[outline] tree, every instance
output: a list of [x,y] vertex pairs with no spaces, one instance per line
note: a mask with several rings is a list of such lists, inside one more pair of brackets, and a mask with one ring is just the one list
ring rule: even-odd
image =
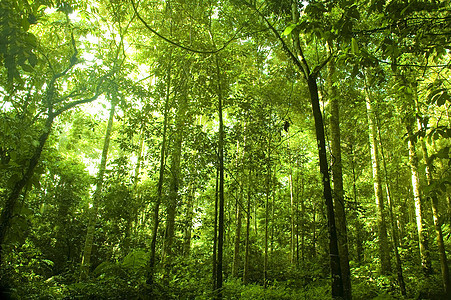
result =
[[[381,265],[381,274],[388,274],[391,270],[390,255],[387,233],[385,213],[385,205],[382,192],[382,179],[380,175],[380,166],[378,145],[377,138],[377,131],[375,115],[369,92],[369,84],[365,83],[365,97],[368,119],[370,147],[371,149],[371,156],[373,176],[374,192],[376,202],[377,220],[379,239],[379,249]],[[367,83],[368,79],[366,76],[365,80]]]
[[99,203],[102,191],[108,153],[116,106],[119,100],[118,95],[117,87],[113,87],[113,90],[111,94],[111,105],[108,122],[105,134],[102,153],[96,180],[96,185],[89,213],[89,219],[81,264],[80,275],[80,280],[84,280],[88,278],[91,258],[91,254],[93,246],[95,230],[98,215]]
[[[47,116],[43,121],[43,128],[38,140],[34,143],[33,152],[26,165],[22,177],[18,180],[14,180],[15,182],[6,200],[5,205],[0,218],[0,256],[1,255],[5,239],[16,204],[24,188],[30,181],[39,162],[43,150],[47,140],[51,132],[54,119],[66,111],[80,104],[92,102],[100,96],[101,92],[102,84],[106,76],[101,76],[97,82],[95,91],[90,91],[82,86],[75,86],[74,90],[68,91],[61,95],[56,89],[57,82],[67,79],[69,73],[78,62],[78,53],[75,42],[74,35],[71,33],[71,46],[73,53],[68,60],[67,65],[58,72],[55,71],[55,67],[49,62],[48,68],[53,71],[51,78],[47,81],[45,92],[42,98],[42,103]],[[66,22],[69,23],[68,18],[66,14]]]

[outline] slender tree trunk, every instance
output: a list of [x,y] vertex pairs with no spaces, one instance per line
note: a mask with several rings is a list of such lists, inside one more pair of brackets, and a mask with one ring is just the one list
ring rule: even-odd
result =
[[[270,228],[270,239],[269,256],[272,251],[274,251],[274,237],[276,233],[275,230],[274,222],[275,216],[275,204],[277,191],[272,185],[272,194],[270,207],[271,211],[271,215],[269,224]],[[275,174],[273,174],[273,175],[275,179]]]
[[224,136],[223,113],[223,96],[221,78],[220,66],[218,54],[215,55],[216,61],[216,65],[218,93],[218,104],[219,126],[218,154],[219,156],[219,195],[218,218],[218,244],[217,277],[217,286],[218,294],[217,292],[218,299],[222,299],[223,271],[223,256],[224,234]]
[[[300,224],[301,228],[300,237],[301,235],[301,250],[300,248],[302,264],[303,262],[304,264],[306,255],[305,252],[305,213],[306,213],[304,196],[304,192],[303,192],[300,200],[298,203],[300,202],[300,214],[301,218],[300,223],[298,220],[298,224]],[[304,180],[301,180],[302,191],[303,189],[304,191]]]
[[296,258],[296,234],[295,229],[296,231],[295,222],[295,207],[293,189],[293,183],[292,168],[290,167],[289,181],[290,195],[290,261],[292,266],[296,266],[297,263]]
[[215,193],[215,202],[214,217],[214,221],[213,244],[212,265],[212,275],[213,289],[213,293],[216,293],[217,285],[217,257],[218,225],[218,213],[219,191],[219,168],[217,168],[216,172]]
[[264,275],[264,281],[263,285],[265,289],[268,281],[268,268],[269,234],[269,203],[271,188],[271,178],[272,174],[271,163],[271,138],[268,139],[267,152],[268,153],[267,160],[267,169],[268,167],[266,182],[266,186],[265,209],[265,225],[264,248]]
[[135,169],[132,192],[132,196],[131,201],[133,201],[135,206],[132,210],[132,212],[127,221],[125,232],[124,243],[124,248],[125,252],[130,249],[132,232],[133,230],[134,222],[136,226],[136,221],[138,217],[138,207],[137,207],[140,197],[137,193],[137,187],[139,180],[139,176],[140,168],[142,161],[142,155],[144,143],[144,138],[143,134],[142,127],[139,136],[139,143],[137,155],[138,155],[136,164]]
[[382,142],[381,129],[380,125],[379,118],[376,118],[378,129],[379,140],[381,148],[381,152],[383,165],[385,177],[385,183],[387,196],[387,200],[389,208],[389,216],[390,220],[392,237],[393,241],[393,247],[395,255],[396,267],[398,282],[402,296],[406,296],[406,289],[402,269],[402,264],[398,249],[399,247],[399,243],[398,232],[393,211],[393,203],[390,190],[389,184],[390,180],[389,181],[384,151],[384,147]]
[[[336,219],[339,250],[344,292],[344,299],[352,299],[351,280],[351,276],[349,262],[349,256],[347,230],[344,197],[342,164],[341,151],[340,120],[338,94],[334,85],[335,81],[334,77],[335,71],[335,64],[333,59],[328,62],[328,76],[327,81],[331,111],[330,124],[332,156],[334,160],[332,165],[332,169],[334,193],[334,202]],[[328,52],[332,52],[330,48]]]
[[159,216],[159,210],[162,199],[162,191],[163,187],[165,163],[166,153],[167,133],[170,97],[172,62],[172,51],[170,51],[167,71],[165,100],[163,116],[163,133],[160,151],[159,177],[157,185],[157,194],[155,203],[153,209],[153,219],[150,249],[150,256],[148,264],[148,270],[146,282],[149,289],[149,297],[152,297],[153,291],[154,277],[156,261],[156,247],[159,225],[160,221]]
[[421,258],[421,263],[423,270],[426,274],[431,274],[432,271],[426,232],[423,215],[423,203],[421,195],[420,188],[418,169],[418,159],[416,155],[416,149],[413,135],[410,129],[409,132],[409,142],[408,140],[410,162],[412,174],[412,182],[415,205],[415,211],[419,241],[420,254]]
[[189,194],[187,197],[186,220],[186,226],[184,234],[183,253],[185,257],[189,257],[190,256],[191,244],[191,234],[193,218],[193,213],[195,194],[195,188],[193,183],[191,183],[191,186]]
[[[340,261],[340,256],[338,246],[338,240],[335,216],[330,178],[328,166],[323,118],[320,105],[316,74],[310,70],[300,45],[299,36],[298,32],[295,30],[292,32],[296,50],[300,60],[296,60],[297,64],[307,81],[315,127],[316,136],[320,168],[320,172],[322,176],[323,190],[323,198],[324,196],[327,212],[329,239],[329,246],[330,264],[332,279],[332,298],[343,298],[344,294],[343,279]],[[293,19],[294,23],[299,22],[299,11],[295,0],[292,5]],[[276,36],[279,33],[275,32]]]
[[34,173],[35,168],[39,162],[42,151],[49,136],[52,128],[54,117],[52,109],[49,109],[48,114],[43,131],[39,139],[39,144],[36,148],[22,177],[14,186],[11,192],[6,200],[0,216],[0,268],[3,262],[3,254],[5,239],[8,231],[11,225],[11,220],[13,216],[16,205],[20,195],[25,186],[28,184]]
[[[416,147],[416,138],[414,135],[413,130],[416,118],[415,116],[416,112],[415,108],[416,102],[415,104],[416,99],[412,100],[412,95],[407,95],[407,99],[403,99],[406,104],[405,110],[404,121],[407,133],[409,156],[409,161],[411,173],[412,188],[415,206],[415,215],[417,227],[422,272],[427,276],[432,273],[432,268],[428,244],[427,231],[425,227],[423,202],[420,189],[419,169],[418,164],[419,160],[417,156]],[[398,72],[395,64],[392,66],[396,75],[397,75],[396,80],[401,85],[406,85],[407,79],[406,77]]]
[[320,167],[320,171],[322,175],[323,189],[324,198],[326,203],[328,223],[329,233],[329,250],[332,279],[332,298],[339,298],[344,296],[344,291],[341,267],[340,262],[340,257],[338,247],[338,241],[334,209],[333,204],[332,190],[330,184],[330,178],[328,170],[328,166],[325,140],[324,125],[321,111],[319,103],[318,90],[316,79],[317,78],[309,77],[308,82],[312,108],[315,121],[315,128],[318,148]]
[[312,207],[312,215],[313,215],[312,220],[313,226],[312,231],[312,257],[315,258],[317,253],[317,215],[316,204],[313,204]]
[[163,262],[166,272],[171,272],[168,263],[171,261],[174,236],[177,203],[179,199],[180,171],[180,166],[182,150],[182,143],[184,134],[185,120],[185,116],[188,104],[186,95],[182,94],[179,100],[179,103],[175,120],[175,126],[174,139],[171,156],[171,175],[172,175],[170,184],[167,211],[165,234],[162,257],[163,257]]
[[[445,293],[448,297],[451,297],[451,289],[449,277],[449,270],[444,243],[443,236],[442,227],[441,229],[442,224],[440,223],[438,209],[438,199],[437,194],[430,195],[433,217],[433,221],[436,233],[436,239],[439,253],[441,270],[442,276],[442,280]],[[423,154],[423,158],[426,164],[426,175],[428,186],[432,184],[434,179],[432,173],[433,168],[431,160],[429,158],[425,141],[422,138],[420,141],[422,149]],[[422,129],[421,123],[417,118],[419,129]]]
[[100,94],[98,88],[96,94],[92,97],[81,100],[75,100],[71,103],[66,104],[64,107],[54,112],[54,104],[60,99],[56,99],[58,95],[55,86],[56,81],[60,78],[64,77],[77,63],[77,52],[74,48],[75,51],[68,66],[64,71],[54,74],[51,80],[48,82],[44,100],[47,111],[47,117],[44,123],[44,127],[38,141],[39,142],[32,155],[24,171],[21,179],[15,183],[10,193],[5,200],[4,206],[1,212],[0,219],[0,269],[3,262],[3,254],[5,239],[8,231],[11,225],[11,220],[19,198],[23,190],[29,183],[39,162],[43,149],[52,129],[54,119],[60,114],[74,107],[79,104],[92,102],[97,99]]
[[[239,162],[240,158],[239,146],[239,142],[237,142],[236,151],[235,167],[237,171],[237,178],[236,182],[238,186],[236,189],[235,214],[236,219],[236,223],[234,241],[234,252],[232,270],[232,277],[236,278],[238,277],[238,273],[240,261],[240,251],[241,231],[242,219],[241,212],[241,208],[243,196],[242,182],[238,181],[244,172],[240,172],[241,167]],[[244,150],[245,145],[244,143],[243,148]]]
[[110,112],[106,131],[104,141],[102,154],[98,172],[96,180],[96,188],[94,194],[93,193],[92,206],[89,212],[89,218],[83,253],[81,264],[80,277],[80,281],[84,280],[88,277],[89,273],[90,263],[94,237],[95,233],[95,228],[97,221],[97,215],[99,203],[100,196],[102,191],[103,183],[103,179],[105,171],[113,123],[114,120],[115,108],[118,102],[117,91],[115,91],[112,96]]
[[[360,222],[358,217],[356,217],[356,222],[357,224],[355,230],[356,228],[355,235],[355,245],[356,249],[357,261],[360,265],[362,263],[363,257],[363,246],[362,235],[363,237],[362,230],[363,224]],[[351,166],[352,170],[353,194],[353,200],[357,205],[357,192],[356,183],[355,162],[355,157],[353,149],[352,143],[350,143]],[[357,216],[357,211],[356,214]]]
[[238,273],[240,261],[240,250],[241,230],[242,216],[240,204],[238,203],[237,202],[236,211],[236,228],[235,232],[234,249],[234,255],[232,271],[232,276],[236,278],[238,277]]
[[[320,168],[320,172],[322,176],[323,190],[323,194],[326,205],[328,222],[329,238],[329,245],[330,265],[332,280],[332,298],[340,298],[344,297],[342,275],[340,263],[340,257],[338,249],[337,235],[334,210],[332,192],[330,184],[330,176],[328,171],[328,167],[326,147],[323,118],[320,106],[317,82],[317,70],[310,70],[299,41],[299,31],[296,27],[291,34],[294,42],[294,46],[296,53],[291,52],[285,41],[273,25],[256,6],[251,4],[250,6],[259,14],[282,45],[283,49],[302,74],[307,82],[309,91],[310,99],[314,120],[317,143]],[[292,20],[295,25],[299,22],[299,13],[297,1],[292,1]]]
[[376,217],[379,239],[379,252],[381,267],[381,274],[389,274],[391,270],[390,255],[387,233],[384,203],[382,192],[382,185],[381,180],[378,154],[377,133],[377,129],[375,123],[375,118],[373,109],[369,95],[369,87],[366,83],[365,92],[365,96],[367,113],[369,138],[371,154],[373,177],[374,191],[376,202]]
[[407,125],[408,139],[409,157],[409,161],[411,169],[411,176],[413,192],[415,207],[415,212],[418,234],[421,264],[423,272],[427,275],[431,274],[432,270],[430,257],[427,236],[423,214],[423,201],[421,196],[419,179],[418,164],[418,158],[416,154],[415,139],[410,125]]
[[246,227],[245,249],[244,265],[243,276],[243,283],[246,284],[248,283],[249,273],[249,259],[250,243],[250,239],[251,207],[251,181],[252,173],[250,169],[248,176],[248,181],[247,202],[247,206]]

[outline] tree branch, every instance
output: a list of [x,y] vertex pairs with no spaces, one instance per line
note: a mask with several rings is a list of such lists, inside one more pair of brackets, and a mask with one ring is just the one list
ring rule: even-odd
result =
[[223,44],[223,46],[218,49],[210,50],[201,50],[190,48],[173,41],[159,33],[148,24],[140,15],[137,10],[136,4],[135,4],[134,0],[131,0],[132,6],[135,13],[138,18],[145,27],[150,31],[157,36],[170,44],[187,51],[202,54],[214,54],[219,52],[226,48],[231,42],[235,40],[237,35],[241,30],[243,27],[239,28],[235,33],[232,38]]
[[[307,71],[303,65],[295,55],[289,48],[288,46],[279,33],[276,29],[263,14],[259,9],[250,3],[246,1],[242,1],[245,5],[249,7],[253,10],[263,19],[270,29],[281,43],[283,48],[283,49],[296,66],[302,71],[305,78],[309,76],[308,72],[308,68],[306,65],[307,69]],[[303,57],[302,50],[301,52],[301,56]]]
[[92,97],[78,100],[69,103],[65,105],[64,106],[53,113],[53,117],[55,117],[68,110],[80,104],[88,103],[93,101],[95,100],[102,94],[101,87],[104,81],[106,76],[103,76],[100,81],[96,88],[95,94]]

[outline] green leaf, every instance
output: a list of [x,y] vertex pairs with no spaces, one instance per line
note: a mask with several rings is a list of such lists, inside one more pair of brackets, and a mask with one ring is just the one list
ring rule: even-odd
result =
[[24,31],[28,31],[28,30],[30,26],[30,24],[26,17],[25,17],[23,18],[22,18],[21,22],[22,28],[23,26]]
[[353,54],[357,54],[359,51],[358,43],[357,42],[355,38],[352,38],[351,45],[351,50]]
[[429,93],[428,98],[429,102],[432,103],[436,102],[437,101],[437,97],[439,97],[441,92],[443,92],[447,90],[443,88],[438,88],[440,89],[437,89]]
[[37,57],[34,53],[30,53],[30,56],[28,57],[28,61],[32,67],[35,67],[37,63]]
[[284,30],[283,34],[286,36],[287,36],[296,28],[297,24],[291,24]]
[[445,101],[450,101],[450,97],[446,91],[445,91],[438,97],[437,101],[437,105],[440,106],[444,105],[447,102]]
[[26,72],[29,72],[30,73],[34,71],[33,67],[31,67],[31,66],[27,64],[23,64],[22,66],[21,64],[22,69]]
[[127,255],[124,259],[122,266],[127,268],[136,269],[144,268],[147,264],[148,258],[148,253],[142,250],[135,250]]

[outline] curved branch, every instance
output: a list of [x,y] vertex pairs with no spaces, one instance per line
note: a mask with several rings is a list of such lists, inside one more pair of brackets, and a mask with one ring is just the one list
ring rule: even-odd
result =
[[227,47],[231,42],[235,40],[237,35],[241,30],[243,27],[239,28],[235,33],[232,38],[223,44],[223,46],[218,49],[210,50],[200,50],[187,47],[176,42],[171,40],[163,35],[159,33],[148,24],[139,14],[135,3],[134,0],[131,0],[132,6],[135,14],[144,26],[151,32],[168,43],[184,50],[191,52],[202,54],[212,54],[217,53],[221,51]]

